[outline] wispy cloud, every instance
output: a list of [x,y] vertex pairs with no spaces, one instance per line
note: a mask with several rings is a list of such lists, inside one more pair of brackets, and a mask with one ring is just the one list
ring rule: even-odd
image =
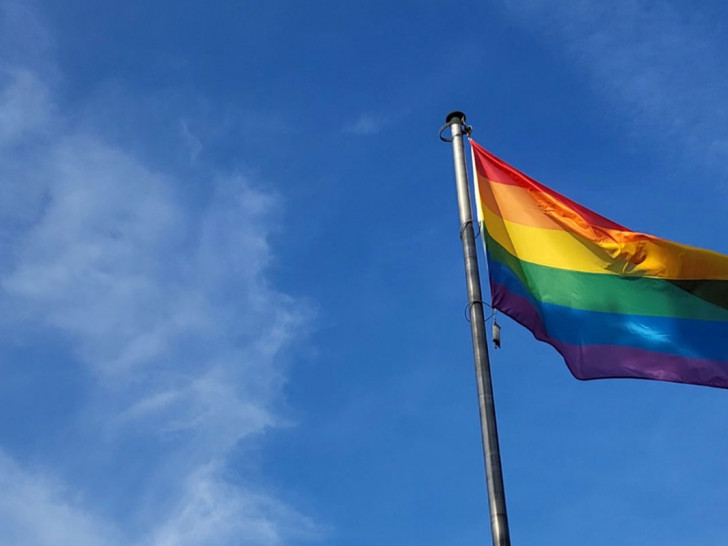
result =
[[687,4],[645,2],[641,0],[619,0],[607,3],[590,0],[568,0],[561,2],[550,2],[543,0],[505,0],[508,11],[515,20],[548,36],[557,48],[562,48],[567,56],[577,60],[591,78],[597,91],[614,104],[627,109],[626,117],[634,120],[634,128],[639,131],[647,128],[678,143],[680,147],[702,160],[725,161],[728,150],[728,83],[723,66],[724,46],[723,29],[703,11]]
[[283,504],[269,497],[241,494],[240,489],[231,486],[219,477],[219,470],[211,466],[201,468],[188,477],[177,511],[172,516],[152,537],[152,543],[161,546],[181,546],[205,544],[239,544],[243,536],[245,544],[278,544],[289,538],[301,539],[314,538],[318,535],[318,530],[309,519],[301,516]]
[[383,120],[375,116],[364,114],[362,114],[357,120],[344,127],[344,132],[356,135],[370,135],[379,133],[382,129],[384,125]]
[[47,121],[48,111],[47,104],[46,89],[33,72],[25,69],[16,68],[14,69],[7,69],[0,74],[0,85],[2,85],[2,95],[0,99],[0,146],[8,144],[22,137],[26,137],[31,133],[43,127]]
[[59,484],[46,476],[25,470],[4,454],[0,452],[0,482],[3,492],[0,496],[0,533],[5,544],[47,546],[62,544],[76,544],[90,546],[118,543],[120,537],[115,529],[78,506],[72,495]]
[[[0,534],[15,544],[240,544],[279,544],[290,538],[311,538],[317,535],[316,524],[266,490],[260,477],[236,473],[233,453],[278,423],[288,347],[306,333],[310,316],[305,305],[276,290],[266,276],[273,253],[268,240],[281,200],[244,177],[196,170],[189,177],[206,177],[210,189],[192,197],[185,193],[185,173],[156,171],[130,152],[70,122],[56,110],[50,77],[36,64],[9,55],[0,62],[0,175],[2,181],[0,245],[6,258],[0,272],[0,307],[3,311],[0,329],[24,344],[41,343],[44,335],[62,336],[66,348],[59,361],[68,363],[68,373],[84,374],[88,385],[80,415],[72,419],[79,450],[69,453],[73,445],[58,446],[88,472],[80,476],[63,467],[50,452],[33,454],[39,466],[25,469],[12,458],[12,445],[0,459],[0,471],[6,482],[0,493]],[[21,17],[27,26],[30,14],[13,3],[2,3],[4,17]],[[111,468],[115,478],[97,479]]]
[[191,161],[196,161],[203,148],[201,141],[192,133],[187,122],[184,121],[180,123],[180,132],[185,144],[188,148]]

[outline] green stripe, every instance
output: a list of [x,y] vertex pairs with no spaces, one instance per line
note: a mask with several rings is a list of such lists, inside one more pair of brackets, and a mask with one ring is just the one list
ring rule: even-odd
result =
[[669,282],[678,288],[689,293],[693,296],[728,310],[728,281],[722,280],[714,280],[670,280]]
[[691,285],[679,286],[673,281],[644,277],[635,277],[572,271],[543,266],[520,260],[512,255],[492,238],[487,231],[483,231],[490,259],[503,263],[517,275],[529,289],[535,298],[543,302],[578,309],[623,314],[728,321],[728,308],[714,304],[706,299],[715,294],[725,296],[728,285],[715,285],[712,289],[706,288],[712,281],[706,281]]

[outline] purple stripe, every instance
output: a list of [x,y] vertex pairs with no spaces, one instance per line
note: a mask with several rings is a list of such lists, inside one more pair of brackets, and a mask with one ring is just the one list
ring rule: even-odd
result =
[[553,346],[563,357],[571,373],[578,379],[584,380],[604,378],[638,378],[728,388],[728,362],[686,357],[675,355],[658,353],[638,348],[610,345],[575,345],[562,342],[549,336],[537,311],[533,304],[525,298],[508,290],[505,286],[495,283],[491,280],[491,291],[493,298],[493,306],[530,330],[536,338]]

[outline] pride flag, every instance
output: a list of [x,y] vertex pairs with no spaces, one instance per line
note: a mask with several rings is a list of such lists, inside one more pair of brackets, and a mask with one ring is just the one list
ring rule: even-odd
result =
[[537,339],[547,342],[560,352],[573,375],[580,379],[622,377],[650,379],[728,388],[728,256],[630,230],[597,214],[523,174],[471,141],[476,181],[476,199],[486,250],[493,306],[530,330]]

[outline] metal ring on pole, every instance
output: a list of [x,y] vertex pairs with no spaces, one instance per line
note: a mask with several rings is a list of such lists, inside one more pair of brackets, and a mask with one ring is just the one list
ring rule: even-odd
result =
[[466,229],[467,229],[468,225],[472,225],[473,224],[473,220],[469,220],[462,224],[459,232],[459,236],[462,241],[463,237],[463,234]]
[[479,303],[485,307],[492,309],[493,311],[489,316],[484,319],[484,322],[486,322],[495,315],[495,311],[492,306],[488,304],[481,300],[476,300],[478,301],[469,302],[466,306],[464,310],[466,321],[470,323],[470,319],[469,315],[471,309],[474,304]]
[[443,134],[445,130],[451,126],[451,123],[446,123],[440,128],[439,133],[439,137],[441,141],[450,143],[453,140],[452,137],[444,137]]
[[[441,127],[439,131],[439,137],[441,141],[450,143],[453,140],[452,137],[447,137],[443,136],[444,131],[453,124],[448,122]],[[464,124],[460,124],[463,132],[469,139],[472,133],[472,126]]]
[[[459,236],[462,241],[464,229],[465,230],[467,228],[468,224],[472,224],[475,223],[471,220],[466,222],[461,226],[459,233]],[[475,224],[477,227],[477,231],[474,231],[474,238],[477,239],[481,234],[481,228],[480,223]]]

